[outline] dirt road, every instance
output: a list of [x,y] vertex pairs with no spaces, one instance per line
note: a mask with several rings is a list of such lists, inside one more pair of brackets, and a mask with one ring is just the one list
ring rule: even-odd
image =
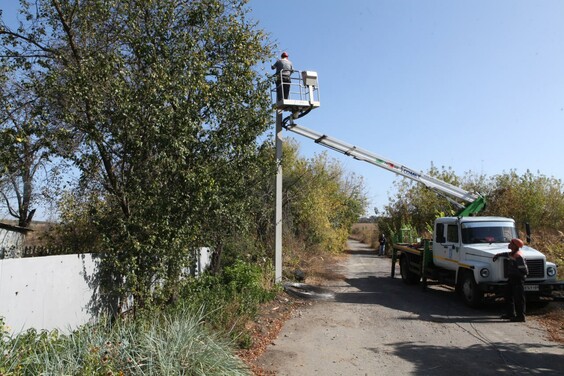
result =
[[257,362],[262,368],[283,375],[429,375],[437,376],[488,375],[564,375],[564,346],[547,340],[545,331],[531,318],[525,323],[509,323],[498,319],[503,307],[498,304],[475,310],[465,307],[450,289],[433,285],[423,293],[420,286],[407,286],[398,278],[390,278],[391,259],[378,257],[375,252],[360,243],[352,241],[348,243],[350,256],[341,266],[339,272],[345,276],[345,280],[333,282],[326,287],[335,292],[335,300],[317,302],[299,312],[295,317],[286,322],[278,337]]

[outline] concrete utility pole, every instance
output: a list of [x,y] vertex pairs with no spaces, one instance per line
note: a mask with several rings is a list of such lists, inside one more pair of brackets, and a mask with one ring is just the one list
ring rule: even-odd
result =
[[[282,231],[283,233],[282,220],[283,216],[282,211],[283,207],[282,202],[282,148],[283,144],[282,133],[283,128],[287,127],[292,124],[294,119],[304,116],[313,109],[319,107],[319,97],[317,77],[317,73],[310,71],[291,71],[290,80],[283,84],[290,86],[286,97],[282,96],[283,89],[277,94],[276,86],[272,92],[277,95],[275,107],[276,111],[276,133],[275,138],[277,171],[276,176],[275,197],[275,255],[274,259],[275,267],[275,283],[282,282],[282,266],[283,262],[282,253]],[[292,114],[285,119],[282,118],[284,110]],[[279,84],[283,82],[281,75],[278,81]],[[284,124],[288,122],[289,120],[290,124]]]
[[275,138],[276,154],[276,163],[277,167],[275,193],[276,198],[275,211],[275,283],[281,282],[282,278],[282,179],[283,175],[282,174],[282,141],[282,111],[277,109],[276,116],[276,134]]

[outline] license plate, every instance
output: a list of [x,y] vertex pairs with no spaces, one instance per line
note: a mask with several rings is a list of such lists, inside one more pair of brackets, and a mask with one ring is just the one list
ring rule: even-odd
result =
[[537,285],[524,285],[524,291],[539,291],[539,286]]

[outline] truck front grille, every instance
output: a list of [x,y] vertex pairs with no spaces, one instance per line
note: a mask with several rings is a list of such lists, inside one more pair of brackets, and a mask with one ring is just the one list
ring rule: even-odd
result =
[[[543,259],[526,259],[526,263],[528,268],[529,274],[527,277],[529,279],[534,278],[538,278],[542,279],[545,278],[544,272],[545,268]],[[508,276],[507,272],[508,268],[508,262],[509,261],[505,260],[504,265],[504,277],[507,278]]]
[[528,267],[529,273],[530,274],[526,277],[529,278],[545,278],[544,271],[545,269],[544,264],[544,260],[542,259],[534,259],[532,260],[526,260],[526,263]]

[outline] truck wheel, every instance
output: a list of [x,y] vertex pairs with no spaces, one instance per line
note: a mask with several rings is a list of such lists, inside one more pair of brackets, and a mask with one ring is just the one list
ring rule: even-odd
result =
[[466,304],[471,307],[476,307],[480,306],[483,300],[483,292],[479,288],[474,279],[472,272],[465,272],[463,278],[461,287],[461,291],[463,299]]
[[404,255],[400,260],[400,271],[403,282],[410,285],[419,282],[419,276],[415,273],[409,270],[409,256]]

